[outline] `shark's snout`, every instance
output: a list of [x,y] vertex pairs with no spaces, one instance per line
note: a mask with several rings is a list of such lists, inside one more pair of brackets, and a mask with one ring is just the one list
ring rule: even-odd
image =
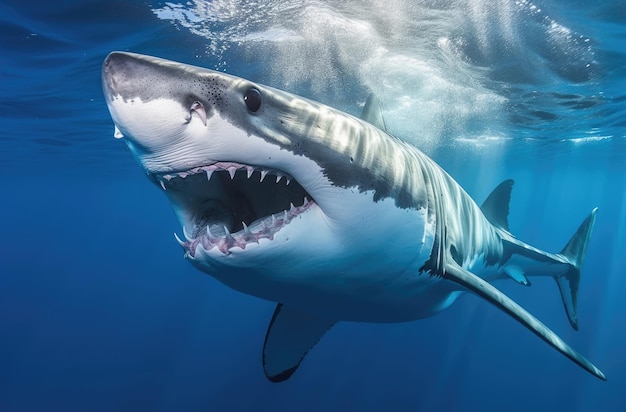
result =
[[158,97],[163,96],[163,92],[167,92],[162,85],[169,85],[168,80],[175,74],[164,65],[160,59],[130,53],[120,52],[113,52],[108,55],[103,64],[102,71],[103,88],[106,96],[110,98],[119,97],[125,100],[129,99],[138,98],[145,102]]
[[[198,135],[202,127],[206,127],[208,119],[214,114],[214,106],[202,92],[208,89],[199,87],[204,78],[200,76],[195,76],[196,82],[183,82],[180,80],[196,69],[190,66],[184,67],[165,60],[149,56],[123,52],[111,52],[102,64],[102,85],[107,104],[116,126],[115,137],[125,137],[129,146],[145,167],[152,170],[159,169],[163,170],[180,169],[192,164],[197,167],[197,161],[183,158],[178,154],[172,159],[172,152],[185,151],[193,151],[188,147],[193,141],[192,135]],[[146,155],[158,156],[158,163],[147,165],[151,160]],[[219,94],[214,90],[210,90],[213,96]],[[176,160],[181,160],[181,164],[176,164]]]
[[106,96],[110,98],[114,96],[122,95],[124,97],[130,96],[134,91],[137,92],[141,89],[143,82],[136,82],[135,79],[140,79],[139,72],[141,65],[140,61],[131,54],[118,52],[113,52],[108,55],[103,64],[102,71],[103,88]]
[[102,80],[103,90],[107,98],[109,98],[113,95],[117,94],[117,79],[121,71],[121,67],[125,58],[121,53],[114,52],[109,54],[103,63],[102,70]]

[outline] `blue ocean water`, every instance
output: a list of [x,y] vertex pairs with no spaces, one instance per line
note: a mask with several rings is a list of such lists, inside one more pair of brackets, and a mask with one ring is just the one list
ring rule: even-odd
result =
[[[626,8],[620,1],[481,1],[477,0],[381,1],[246,1],[228,0],[175,2],[101,0],[44,2],[4,0],[0,5],[0,197],[0,411],[338,410],[509,411],[626,411],[623,393],[626,383],[626,256]],[[275,304],[234,292],[185,263],[172,234],[180,228],[164,196],[147,181],[122,142],[116,140],[100,87],[100,65],[111,50],[136,51],[224,71],[309,97],[357,115],[371,90],[379,96],[388,129],[432,156],[480,203],[502,179],[516,180],[509,217],[511,230],[518,237],[548,251],[559,251],[592,207],[599,207],[598,219],[589,248],[579,294],[580,332],[571,331],[553,281],[537,279],[530,289],[505,281],[497,285],[607,373],[606,383],[587,374],[501,312],[470,294],[440,315],[417,322],[388,325],[345,323],[333,328],[311,352],[291,381],[273,385],[264,378],[260,360],[263,338]]]

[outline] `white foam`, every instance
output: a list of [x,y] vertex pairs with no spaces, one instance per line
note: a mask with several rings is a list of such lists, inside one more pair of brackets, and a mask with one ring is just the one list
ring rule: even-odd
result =
[[499,146],[504,145],[508,141],[512,140],[513,138],[505,136],[491,135],[481,135],[483,136],[469,137],[458,137],[453,140],[458,143],[475,147],[479,148]]
[[[561,72],[585,79],[593,56],[587,43],[528,0],[483,1],[479,0],[453,0],[433,2],[417,2],[409,0],[391,0],[384,3],[372,0],[333,2],[296,0],[270,1],[216,0],[211,2],[197,0],[187,3],[170,2],[153,11],[156,15],[207,39],[207,52],[219,68],[228,70],[228,61],[223,60],[226,53],[232,46],[263,68],[261,74],[265,83],[303,95],[358,115],[356,103],[363,100],[368,90],[376,93],[382,103],[386,124],[392,133],[415,144],[427,152],[437,147],[441,140],[463,135],[491,135],[507,128],[507,101],[501,85],[492,76],[506,76],[507,82],[549,81]],[[572,55],[581,56],[582,62],[570,59]],[[552,53],[546,59],[545,49]]]
[[571,142],[574,144],[582,144],[602,141],[611,139],[614,137],[611,135],[596,135],[592,136],[588,136],[576,138],[566,139],[561,140],[564,142]]

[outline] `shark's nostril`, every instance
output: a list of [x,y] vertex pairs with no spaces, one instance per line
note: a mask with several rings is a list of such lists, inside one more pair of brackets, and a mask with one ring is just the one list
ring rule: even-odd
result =
[[190,112],[193,116],[194,112],[202,121],[205,126],[207,125],[207,118],[206,111],[202,103],[198,101],[196,101],[191,105]]

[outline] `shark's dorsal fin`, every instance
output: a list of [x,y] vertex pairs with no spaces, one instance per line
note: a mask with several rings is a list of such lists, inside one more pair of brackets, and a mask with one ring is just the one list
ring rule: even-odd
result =
[[508,232],[509,230],[508,218],[511,193],[514,182],[512,179],[508,179],[499,184],[486,199],[481,207],[482,212],[490,223],[495,226]]
[[492,285],[474,274],[464,269],[448,258],[449,263],[446,264],[443,277],[460,285],[491,303],[515,319],[539,337],[557,350],[589,372],[602,380],[606,380],[605,375],[592,363],[569,346],[557,335],[541,322],[511,299],[497,289]]
[[366,121],[384,131],[386,131],[385,123],[381,112],[380,103],[378,99],[374,93],[370,93],[367,99],[366,103],[364,107],[361,115],[361,119]]
[[286,380],[292,376],[309,350],[317,343],[327,330],[331,328],[335,322],[313,316],[305,312],[278,304],[268,327],[263,350],[263,368],[268,379],[273,382],[280,382]]

